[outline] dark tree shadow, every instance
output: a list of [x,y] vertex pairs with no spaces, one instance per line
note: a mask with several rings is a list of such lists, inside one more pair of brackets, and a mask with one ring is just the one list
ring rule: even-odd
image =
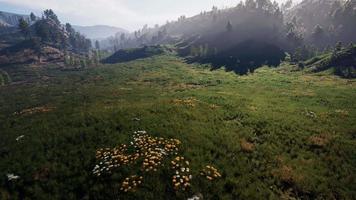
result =
[[107,64],[112,64],[125,62],[132,61],[138,59],[147,58],[156,55],[163,54],[164,50],[162,46],[156,45],[158,46],[145,46],[141,48],[126,49],[122,49],[114,53],[114,54],[100,62]]
[[203,64],[211,64],[213,70],[223,67],[228,71],[233,71],[238,74],[243,75],[249,73],[247,72],[253,73],[257,69],[265,65],[270,66],[278,66],[285,57],[285,52],[281,49],[275,45],[264,42],[253,40],[248,40],[239,44],[234,47],[227,50],[221,52],[215,55],[211,55],[206,57],[189,57],[185,59],[189,63],[197,62]]

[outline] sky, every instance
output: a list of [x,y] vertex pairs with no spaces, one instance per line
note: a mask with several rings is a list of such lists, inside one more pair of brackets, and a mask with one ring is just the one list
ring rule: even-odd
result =
[[[150,26],[157,24],[164,24],[167,20],[169,21],[176,20],[179,16],[184,15],[188,17],[198,14],[202,11],[209,10],[214,6],[221,8],[229,7],[237,5],[240,0],[0,0],[0,11],[11,12],[21,14],[28,14],[33,11],[37,16],[41,16],[41,12],[45,9],[52,8],[62,22],[63,23],[69,22],[74,25],[82,25],[86,26],[91,25],[107,25],[119,27],[132,31],[142,27],[146,24]],[[279,2],[283,2],[286,0],[276,0]]]

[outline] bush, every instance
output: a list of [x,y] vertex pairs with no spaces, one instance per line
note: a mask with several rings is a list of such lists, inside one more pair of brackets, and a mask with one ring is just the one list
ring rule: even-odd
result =
[[298,65],[299,70],[300,69],[304,69],[305,66],[303,62],[299,62]]

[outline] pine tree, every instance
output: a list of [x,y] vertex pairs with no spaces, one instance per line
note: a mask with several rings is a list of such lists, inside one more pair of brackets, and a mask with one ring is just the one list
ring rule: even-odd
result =
[[192,46],[191,47],[190,54],[193,56],[197,56],[198,53],[196,52],[198,51],[196,47]]
[[101,59],[101,56],[100,51],[96,51],[95,56],[97,61],[96,64],[99,64]]
[[64,62],[65,66],[67,66],[71,65],[70,60],[70,56],[69,55],[65,55],[64,58]]
[[98,40],[96,40],[95,43],[95,48],[100,51],[100,44]]
[[316,44],[317,45],[321,45],[323,41],[325,33],[324,34],[324,30],[320,25],[316,25],[314,28],[314,29],[312,33],[312,37],[314,41]]
[[53,11],[52,9],[48,9],[44,11],[43,14],[45,18],[46,19],[48,20],[49,19],[53,20],[57,25],[60,25],[60,22],[57,16]]
[[75,64],[75,60],[72,54],[69,56],[69,61],[71,66],[74,66]]
[[86,59],[81,59],[80,62],[80,64],[82,68],[86,68],[87,66],[87,64]]
[[32,22],[36,21],[36,17],[34,13],[32,11],[30,14],[30,18]]
[[27,37],[29,33],[29,25],[27,21],[22,18],[20,19],[19,20],[19,28],[21,32],[22,32],[25,37]]
[[335,50],[338,51],[342,50],[342,41],[341,43],[340,41],[336,43]]
[[232,26],[230,21],[229,20],[226,26],[227,31],[230,32],[231,32],[233,27]]

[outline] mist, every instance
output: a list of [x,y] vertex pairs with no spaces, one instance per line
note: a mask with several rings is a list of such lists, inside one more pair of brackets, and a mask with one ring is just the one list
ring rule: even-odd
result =
[[143,200],[280,199],[355,199],[356,139],[356,0],[109,0],[0,0],[0,200],[44,199],[57,200],[95,200],[108,199]]
[[[77,25],[108,25],[128,29],[126,30],[133,31],[142,27],[146,24],[150,26],[157,24],[161,25],[168,21],[176,20],[180,16],[184,15],[188,17],[195,15],[201,12],[211,10],[212,6],[217,6],[219,8],[224,8],[237,5],[240,1],[238,0],[197,0],[193,1],[187,0],[171,0],[167,1],[163,0],[157,0],[153,1],[147,0],[138,1],[122,0],[91,0],[93,1],[79,0],[74,1],[66,0],[55,0],[51,1],[43,0],[0,0],[0,6],[3,11],[25,14],[33,12],[39,16],[41,15],[42,10],[49,8],[53,9],[61,20]],[[282,3],[287,0],[277,0],[278,3]],[[296,0],[293,2],[297,2],[300,0]]]

